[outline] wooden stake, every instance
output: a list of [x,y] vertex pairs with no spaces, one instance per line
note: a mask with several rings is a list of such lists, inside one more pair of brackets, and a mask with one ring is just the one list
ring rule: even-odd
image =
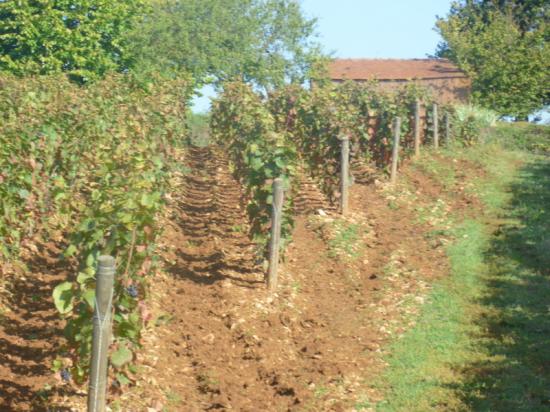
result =
[[433,129],[434,127],[433,134],[433,140],[434,148],[437,150],[439,147],[439,126],[438,111],[438,107],[437,103],[433,103]]
[[273,291],[276,290],[278,282],[278,270],[280,246],[280,242],[282,218],[282,212],[284,199],[283,182],[282,178],[276,178],[273,183],[272,223],[271,228],[271,234],[269,250],[268,288]]
[[341,139],[341,173],[340,177],[341,183],[341,190],[340,209],[342,215],[346,215],[348,211],[349,197],[349,162],[350,152],[349,141],[349,137],[343,136]]
[[446,112],[445,115],[445,145],[448,146],[450,145],[450,116],[448,112]]
[[421,141],[420,140],[421,136],[420,135],[421,131],[420,116],[421,105],[419,100],[416,100],[415,104],[414,115],[414,145],[415,155],[417,158],[420,154],[420,145]]
[[393,133],[394,131],[393,148],[392,154],[391,177],[391,184],[395,184],[397,181],[397,170],[399,158],[400,133],[401,125],[401,118],[397,116],[394,120],[394,128]]
[[111,320],[114,278],[115,272],[115,259],[110,256],[100,256],[98,259],[98,269],[96,279],[96,292],[93,322],[93,334],[91,366],[88,399],[88,412],[105,412],[106,408],[107,371],[108,363],[108,352],[111,336]]

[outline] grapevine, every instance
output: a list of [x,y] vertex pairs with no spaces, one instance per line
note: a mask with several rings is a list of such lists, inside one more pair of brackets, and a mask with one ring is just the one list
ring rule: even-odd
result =
[[67,345],[53,365],[63,379],[83,383],[87,377],[91,348],[92,317],[95,300],[95,274],[98,255],[111,254],[117,258],[118,265],[115,285],[113,339],[110,362],[119,381],[128,382],[132,377],[134,353],[139,347],[142,328],[146,320],[142,314],[145,303],[148,279],[154,269],[155,241],[160,229],[155,219],[164,202],[163,198],[172,166],[173,149],[185,134],[184,115],[189,88],[186,80],[161,81],[153,80],[144,82],[129,76],[116,76],[86,87],[80,87],[59,76],[30,79],[0,78],[0,111],[2,118],[0,140],[0,195],[2,199],[0,218],[1,258],[15,260],[30,245],[38,241],[52,239],[65,244],[66,249],[63,255],[75,268],[74,275],[54,288],[53,297],[57,309],[66,320]]
[[[237,177],[242,181],[246,189],[246,200],[249,217],[251,221],[251,234],[259,246],[260,253],[264,254],[266,250],[270,213],[270,206],[272,202],[271,183],[276,177],[281,177],[288,188],[295,169],[296,150],[293,144],[286,139],[284,134],[276,132],[274,119],[259,96],[247,85],[240,83],[227,83],[224,88],[224,92],[214,103],[212,111],[212,133],[217,142],[228,149]],[[284,213],[282,236],[283,245],[289,238],[293,222],[290,213]],[[291,209],[292,199],[286,195],[285,210]]]

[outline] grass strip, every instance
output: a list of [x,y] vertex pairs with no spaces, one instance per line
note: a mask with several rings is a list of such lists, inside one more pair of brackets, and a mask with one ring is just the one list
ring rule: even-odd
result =
[[[467,181],[486,206],[483,214],[456,224],[450,232],[455,240],[446,248],[451,265],[451,275],[435,283],[415,327],[391,345],[385,360],[388,364],[385,373],[371,385],[385,393],[385,400],[377,403],[366,401],[355,406],[359,410],[395,411],[464,410],[487,411],[513,410],[518,411],[550,411],[550,322],[548,301],[550,286],[547,259],[550,249],[544,251],[550,229],[546,213],[550,202],[550,162],[545,158],[492,143],[486,145],[444,153],[446,157],[466,159],[480,166],[484,172],[484,176],[466,174]],[[444,158],[430,158],[430,175],[448,178],[447,174],[438,174],[438,167],[445,168]]]

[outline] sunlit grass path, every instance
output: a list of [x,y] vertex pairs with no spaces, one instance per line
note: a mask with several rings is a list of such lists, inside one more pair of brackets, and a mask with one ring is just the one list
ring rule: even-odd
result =
[[374,404],[367,401],[357,408],[373,408],[380,411],[463,411],[550,411],[550,158],[515,150],[504,149],[498,144],[451,152],[429,160],[435,176],[445,180],[454,179],[448,167],[451,158],[465,158],[483,167],[484,178],[470,176],[470,187],[484,203],[483,210],[461,222],[457,215],[453,227],[446,235],[455,240],[446,248],[452,268],[452,274],[435,284],[416,326],[390,348],[386,373],[373,384],[386,394],[384,401]]
[[512,199],[502,213],[506,223],[501,225],[490,241],[490,246],[485,257],[488,267],[483,279],[486,290],[479,303],[484,310],[478,322],[483,334],[477,337],[490,358],[467,363],[464,373],[467,378],[461,388],[465,403],[477,411],[550,411],[550,158],[535,158],[520,170],[519,177],[510,187]]

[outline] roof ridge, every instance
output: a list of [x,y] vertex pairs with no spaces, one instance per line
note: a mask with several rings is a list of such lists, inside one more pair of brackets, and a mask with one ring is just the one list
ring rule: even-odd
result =
[[335,61],[351,60],[360,61],[412,61],[450,61],[449,59],[445,58],[336,58],[332,60]]
[[343,79],[345,78],[358,80],[376,77],[382,79],[442,78],[459,77],[467,77],[465,73],[458,68],[454,63],[447,59],[432,58],[418,59],[381,59],[352,58],[348,59],[335,59],[329,65],[329,72],[333,79]]

